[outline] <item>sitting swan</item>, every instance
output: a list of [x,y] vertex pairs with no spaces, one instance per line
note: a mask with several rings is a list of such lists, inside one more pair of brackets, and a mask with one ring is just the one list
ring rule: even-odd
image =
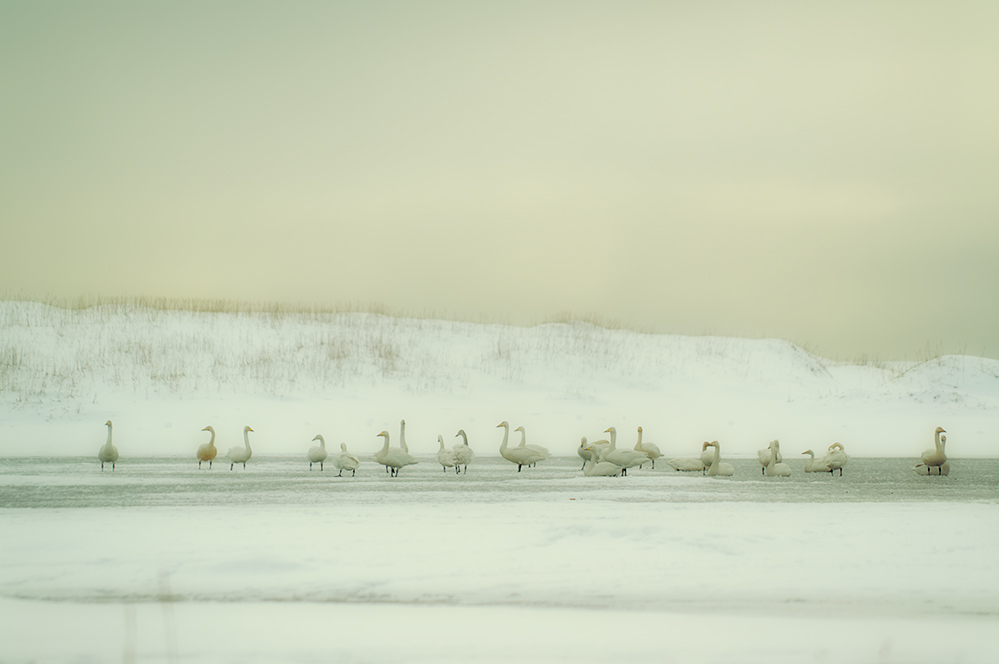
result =
[[591,457],[584,463],[583,470],[584,476],[620,476],[624,468],[603,459],[605,450],[597,450],[592,448],[586,448]]
[[810,458],[805,463],[804,472],[808,473],[817,472],[832,472],[829,467],[825,457],[816,459],[813,451],[810,449],[802,452],[803,455],[807,454]]
[[415,464],[419,462],[407,452],[400,448],[389,448],[389,434],[386,430],[377,435],[385,438],[384,445],[380,453],[376,458],[380,458],[379,462],[391,469],[390,476],[394,477],[398,476],[399,470],[403,467]]
[[[667,463],[676,470],[685,472],[704,471],[707,465],[710,464],[710,459],[713,458],[713,451],[708,451],[709,443],[705,441],[702,446],[702,452],[700,458],[674,458]],[[710,454],[710,456],[705,463],[706,454]]]
[[655,460],[663,456],[658,446],[653,443],[649,443],[643,442],[643,430],[641,426],[637,427],[638,437],[634,450],[642,452],[646,454],[648,458],[652,463],[652,468],[655,469]]
[[444,472],[446,473],[448,468],[456,467],[455,466],[454,452],[445,448],[445,445],[442,434],[438,436],[439,446],[439,450],[436,455],[437,460],[442,466]]
[[[941,427],[936,427],[934,440],[935,448],[924,451],[921,456],[921,463],[916,465],[914,469],[917,474],[924,475],[944,475],[949,474],[949,464],[945,452],[946,437],[941,435],[946,431]],[[933,474],[932,469],[936,468],[937,472]]]
[[199,469],[201,468],[201,464],[205,461],[209,462],[211,470],[213,460],[217,455],[218,450],[214,444],[216,433],[212,426],[208,426],[201,430],[204,431],[208,431],[212,434],[209,442],[200,446],[197,451],[197,457],[199,460]]
[[633,449],[616,449],[616,427],[609,427],[605,432],[610,434],[610,446],[606,449],[602,451],[600,458],[613,464],[621,466],[623,476],[627,476],[627,469],[632,467],[639,466],[648,461],[648,456],[643,452],[637,451]]
[[843,467],[848,462],[849,458],[844,449],[841,443],[836,442],[828,448],[828,452],[824,459],[828,466],[831,475],[834,470],[838,470],[841,477],[843,473]]
[[717,440],[705,444],[706,447],[713,447],[712,454],[712,460],[706,472],[706,476],[732,476],[734,473],[734,468],[730,463],[720,461],[720,446]]
[[109,462],[112,463],[113,472],[115,468],[115,463],[119,456],[118,450],[112,443],[112,431],[113,427],[112,423],[109,419],[105,425],[108,429],[108,434],[106,443],[99,449],[98,457],[101,462],[101,470],[104,471],[104,464]]
[[458,431],[455,437],[462,436],[462,442],[457,444],[452,447],[452,451],[454,454],[456,473],[459,467],[461,465],[461,472],[467,473],[467,465],[473,462],[475,458],[475,453],[469,446],[466,433],[462,429]]
[[360,464],[360,460],[354,455],[348,452],[347,447],[345,443],[340,443],[341,452],[335,455],[333,459],[334,466],[339,469],[338,477],[342,476],[342,470],[350,470],[353,477]]
[[769,477],[772,476],[787,477],[791,475],[791,470],[789,465],[775,460],[781,458],[779,451],[779,442],[775,440],[770,443],[771,453],[768,464],[764,467],[764,475]]
[[508,448],[509,424],[507,421],[502,421],[496,428],[504,428],[504,436],[499,450],[502,457],[513,463],[518,465],[518,472],[521,472],[522,466],[529,466],[544,458],[543,456],[536,451],[527,447]]
[[768,447],[758,451],[758,459],[762,467],[762,474],[766,476],[766,466],[770,463],[774,448],[776,451],[776,462],[780,464],[783,460],[779,447],[779,443],[775,438]]
[[319,463],[322,471],[323,469],[323,463],[327,457],[327,451],[325,445],[324,437],[319,433],[312,441],[319,440],[321,445],[311,447],[308,451],[307,456],[309,463],[310,472],[314,463]]
[[252,450],[249,443],[248,433],[254,431],[250,426],[244,426],[244,447],[235,446],[229,449],[226,455],[231,461],[231,465],[230,470],[232,470],[235,463],[242,463],[245,470],[245,463],[252,457]]

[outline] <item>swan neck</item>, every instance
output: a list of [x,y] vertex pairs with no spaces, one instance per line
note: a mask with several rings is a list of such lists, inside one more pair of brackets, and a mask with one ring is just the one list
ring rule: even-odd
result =
[[249,431],[245,430],[244,431],[244,438],[245,446],[246,450],[250,451],[251,449],[249,441]]
[[[938,453],[942,453],[944,449],[944,445],[941,440],[941,432],[935,432],[935,448]],[[109,441],[110,439],[110,428],[109,430]]]
[[389,446],[390,442],[389,437],[386,433],[384,436],[383,434],[384,440],[384,445],[383,443],[382,454],[387,453]]
[[505,451],[508,445],[509,427],[503,426],[504,432],[503,438],[500,449],[501,451]]
[[521,431],[521,437],[522,435],[521,441],[519,445],[520,447],[524,447],[526,443],[526,431],[522,426]]
[[216,434],[214,430],[212,430],[214,429],[210,430],[211,437],[209,442],[209,446],[213,446],[214,444]]

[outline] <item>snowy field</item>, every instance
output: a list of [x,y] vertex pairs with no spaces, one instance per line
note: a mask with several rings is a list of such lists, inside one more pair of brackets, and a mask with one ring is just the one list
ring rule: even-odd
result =
[[734,478],[712,478],[645,467],[624,478],[582,478],[576,458],[555,458],[522,472],[501,458],[478,459],[465,475],[445,474],[430,456],[389,479],[380,466],[367,460],[354,478],[309,469],[302,457],[262,457],[235,471],[221,465],[199,471],[194,460],[139,458],[102,473],[93,458],[0,460],[0,638],[4,662],[138,661],[347,662],[457,661],[598,662],[630,661],[717,662],[991,662],[999,641],[999,462],[981,459],[956,461],[950,477],[920,478],[903,459],[854,459],[841,477],[805,475],[795,462],[791,478],[761,478],[756,462],[737,460]]
[[[992,662],[999,642],[999,361],[960,355],[913,362],[842,363],[816,357],[785,341],[651,335],[574,323],[522,328],[356,314],[196,313],[113,305],[75,311],[22,302],[0,302],[0,662],[501,662]],[[620,448],[634,445],[637,427],[669,457],[697,455],[704,440],[718,440],[736,472],[732,479],[677,473],[662,461],[621,478],[584,478],[575,452],[581,436],[600,438],[608,426],[618,427]],[[526,427],[529,442],[546,445],[556,456],[522,472],[498,456],[500,419]],[[364,460],[355,478],[309,470],[304,455],[319,432],[334,451],[342,441]],[[401,418],[406,418],[409,448],[421,461],[392,479],[371,458],[388,429],[396,446]],[[467,475],[445,474],[432,456],[440,433],[450,448],[460,427],[478,456]],[[947,430],[951,475],[920,478],[911,469],[939,425]],[[851,456],[842,478],[802,473],[802,450],[819,452],[838,440]],[[778,437],[792,477],[762,477],[754,453]],[[101,472],[96,456],[111,419],[120,456],[115,472]],[[232,471],[223,458],[228,447],[242,444],[243,425],[253,426],[251,462]],[[198,470],[194,454],[210,423],[218,432],[215,468]]]

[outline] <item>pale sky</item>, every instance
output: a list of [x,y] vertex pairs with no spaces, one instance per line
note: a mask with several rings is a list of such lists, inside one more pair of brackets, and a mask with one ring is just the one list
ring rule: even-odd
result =
[[653,331],[782,337],[831,356],[917,357],[927,350],[999,357],[999,3],[367,2],[0,2],[0,291],[21,296],[135,295],[218,298],[328,305],[344,302],[380,302],[391,308],[531,324],[568,310]]

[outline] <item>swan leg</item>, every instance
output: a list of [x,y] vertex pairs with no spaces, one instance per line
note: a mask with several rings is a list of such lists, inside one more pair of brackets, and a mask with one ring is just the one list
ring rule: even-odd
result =
[[199,471],[201,468],[202,461],[200,460],[199,460]]
[[210,466],[209,466],[211,470],[212,466],[212,461],[214,460],[210,460],[209,462]]
[[101,469],[103,473],[104,467],[104,462],[101,463]]
[[[115,468],[115,462],[112,462],[112,469],[114,472]],[[939,471],[938,469],[938,473],[939,475]]]
[[311,471],[312,469],[312,465],[313,465],[311,461],[310,462],[309,470]]
[[231,464],[230,470],[232,471],[234,467],[234,462],[232,463]]
[[355,475],[355,472],[357,471],[352,470],[352,477],[356,476]]
[[321,473],[324,469],[323,465],[324,463],[324,462],[320,462]]
[[522,465],[520,464],[518,464],[518,472],[521,472]]

